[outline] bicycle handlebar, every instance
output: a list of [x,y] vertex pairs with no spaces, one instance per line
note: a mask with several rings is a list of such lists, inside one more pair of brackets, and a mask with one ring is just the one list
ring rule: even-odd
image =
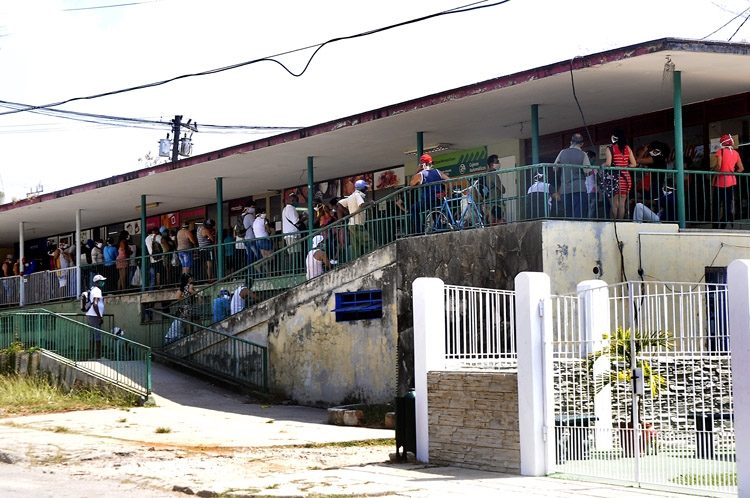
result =
[[463,194],[468,191],[472,189],[476,189],[479,181],[477,179],[470,185],[464,189],[453,189],[453,193],[456,194]]

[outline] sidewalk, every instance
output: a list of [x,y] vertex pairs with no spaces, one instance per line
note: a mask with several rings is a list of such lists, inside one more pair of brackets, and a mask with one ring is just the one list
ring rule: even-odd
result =
[[394,438],[394,431],[326,425],[327,411],[308,407],[248,404],[242,396],[155,363],[153,375],[156,407],[75,412],[0,419],[0,449],[15,465],[0,464],[0,496],[100,497],[104,488],[108,498],[132,496],[134,490],[143,498],[186,495],[173,491],[175,485],[192,491],[241,496],[371,496],[448,497],[452,496],[587,497],[685,496],[609,485],[551,478],[526,478],[465,469],[417,464],[389,464],[387,455],[396,450],[392,445],[359,448],[339,446],[307,449],[302,445]]

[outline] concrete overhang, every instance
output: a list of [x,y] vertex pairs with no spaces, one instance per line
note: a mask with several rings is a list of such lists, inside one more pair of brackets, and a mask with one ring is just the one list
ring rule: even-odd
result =
[[305,183],[307,156],[314,156],[315,181],[332,179],[363,171],[376,170],[405,163],[404,152],[415,148],[417,130],[425,132],[425,143],[451,143],[455,149],[471,148],[505,139],[530,138],[530,106],[538,103],[541,134],[581,127],[581,117],[573,97],[571,75],[589,125],[665,109],[672,107],[672,79],[664,70],[667,55],[682,74],[682,91],[684,105],[748,91],[750,44],[662,39],[590,55],[501,77],[290,132],[155,167],[139,170],[10,204],[0,205],[0,246],[8,246],[18,240],[19,222],[24,221],[26,240],[75,230],[75,210],[82,209],[82,228],[95,227],[139,217],[140,196],[146,193],[149,202],[159,202],[159,207],[148,212],[153,215],[215,202],[215,177],[224,177],[223,190],[225,199],[261,194]]

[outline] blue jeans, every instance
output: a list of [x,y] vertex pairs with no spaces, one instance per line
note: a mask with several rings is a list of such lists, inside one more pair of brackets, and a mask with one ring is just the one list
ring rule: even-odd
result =
[[575,218],[580,219],[584,217],[584,214],[588,215],[588,197],[586,192],[574,192],[574,193],[563,194],[564,212],[564,217],[569,218]]

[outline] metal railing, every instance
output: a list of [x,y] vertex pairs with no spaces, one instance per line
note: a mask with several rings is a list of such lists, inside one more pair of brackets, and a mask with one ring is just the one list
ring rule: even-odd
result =
[[176,316],[155,310],[151,311],[161,319],[148,323],[149,342],[158,353],[178,363],[198,369],[202,372],[212,374],[226,380],[264,391],[268,390],[268,352],[266,347],[230,334],[199,325],[190,319],[190,310],[183,308],[184,317]]
[[515,331],[515,291],[510,291],[445,285],[446,361],[447,368],[499,368],[516,366],[517,353]]
[[76,289],[77,267],[70,267],[70,268],[36,272],[22,277],[23,293],[23,303],[27,305],[30,304],[37,304],[59,300],[63,300],[75,298],[77,293]]
[[22,277],[18,276],[12,276],[10,277],[4,277],[0,278],[0,306],[6,307],[17,306],[20,304],[21,294],[21,289]]
[[147,346],[131,341],[124,337],[101,330],[80,322],[71,317],[58,314],[42,309],[35,309],[26,311],[0,312],[0,348],[8,348],[11,344],[20,342],[24,349],[39,348],[53,353],[72,363],[75,367],[103,380],[142,396],[147,396],[151,391],[151,350]]

